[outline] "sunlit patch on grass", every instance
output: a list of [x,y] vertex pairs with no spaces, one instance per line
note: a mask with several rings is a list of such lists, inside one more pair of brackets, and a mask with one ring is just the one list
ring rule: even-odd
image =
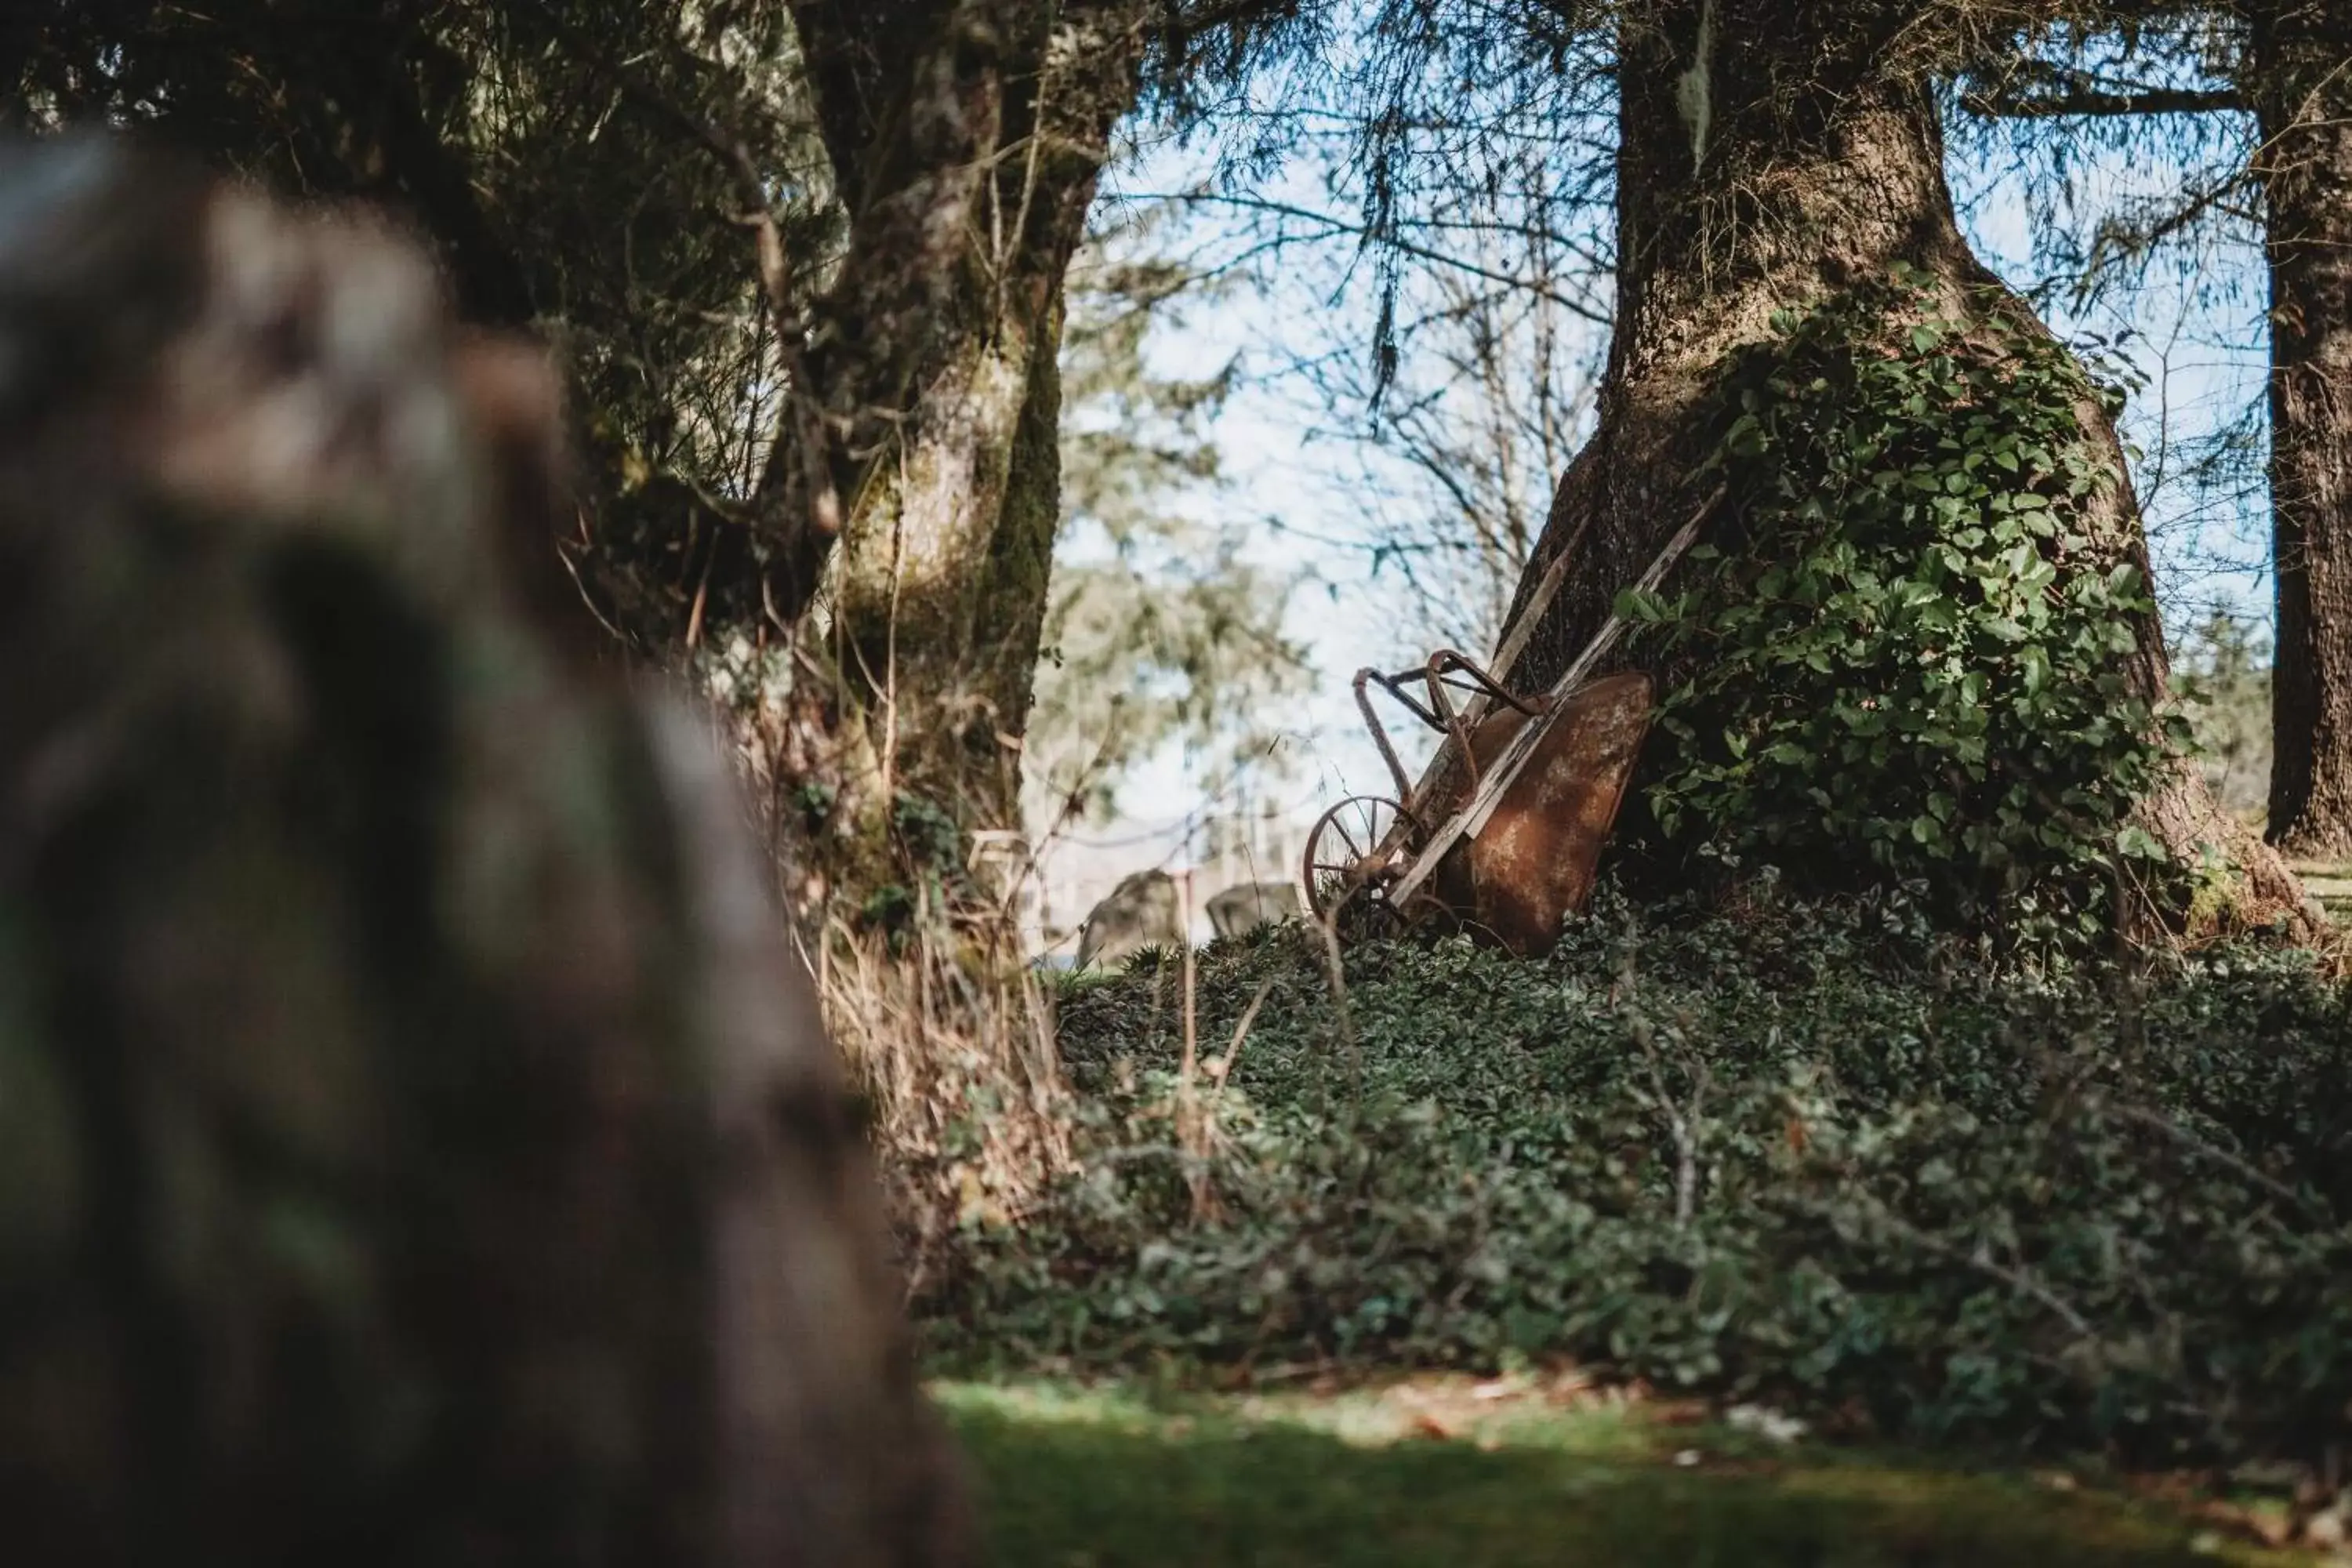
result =
[[1544,1382],[1422,1378],[1352,1389],[1223,1395],[1123,1384],[1080,1384],[1045,1380],[941,1384],[934,1391],[968,1449],[982,1500],[992,1564],[1098,1568],[1192,1564],[1535,1565],[1815,1565],[1825,1568],[2050,1563],[2081,1568],[2304,1562],[2230,1539],[2178,1510],[2070,1481],[1957,1471],[1775,1437],[1705,1418],[1692,1406],[1591,1397]]

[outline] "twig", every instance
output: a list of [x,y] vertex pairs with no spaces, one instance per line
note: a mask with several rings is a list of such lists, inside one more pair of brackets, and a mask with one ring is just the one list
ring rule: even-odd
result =
[[2332,1218],[2326,1209],[2309,1196],[2278,1181],[2242,1158],[2207,1141],[2168,1117],[2153,1110],[2095,1094],[2090,1099],[2093,1105],[2124,1120],[2161,1131],[2189,1150],[2221,1165],[2291,1205],[2322,1218]]
[[[1391,232],[1381,235],[1379,244],[1404,255],[1538,297],[1596,325],[1610,325],[1612,314],[1586,300],[1573,297],[1538,282],[1488,268],[1469,259]],[[1164,198],[1183,203],[1223,205],[1315,223],[1322,226],[1325,236],[1367,236],[1363,226],[1330,214],[1287,203],[1206,193],[1177,193]]]
[[690,652],[698,647],[703,630],[711,573],[718,554],[718,541],[714,538],[708,551],[692,603],[685,639],[685,646]]
[[1276,982],[1270,978],[1261,983],[1241,1016],[1223,1060],[1223,1065],[1215,1074],[1216,1092],[1212,1107],[1221,1106],[1225,1087],[1229,1083],[1241,1049],[1259,1011],[1270,994]]
[[1697,1189],[1699,1148],[1706,1099],[1712,1086],[1711,1071],[1704,1061],[1695,1057],[1687,1063],[1692,1087],[1687,1108],[1677,1103],[1666,1084],[1663,1054],[1658,1050],[1649,1021],[1630,1005],[1636,979],[1631,949],[1620,975],[1631,1016],[1630,1032],[1643,1054],[1654,1103],[1665,1118],[1676,1152],[1675,1223],[1676,1229],[1685,1229],[1694,1216]]
[[1927,1251],[1949,1261],[1956,1261],[2010,1287],[2048,1309],[2082,1340],[2096,1338],[2091,1324],[2074,1308],[2029,1272],[2000,1264],[1979,1249],[1966,1252],[1899,1217],[1880,1200],[1866,1195],[1880,1222],[1894,1233]]
[[1194,1086],[1197,1070],[1196,961],[1190,933],[1192,910],[1193,873],[1188,867],[1180,877],[1182,888],[1181,967],[1182,1054],[1181,1058],[1176,1110],[1178,1140],[1189,1156],[1187,1180],[1191,1194],[1192,1223],[1198,1224],[1217,1217],[1220,1208],[1210,1175],[1210,1122],[1197,1101]]
[[1342,959],[1336,931],[1329,918],[1311,922],[1320,938],[1320,952],[1326,981],[1334,1002],[1339,1035],[1349,1063],[1352,1110],[1360,1112],[1361,1098],[1361,1068],[1360,1046],[1353,1024],[1345,984]]

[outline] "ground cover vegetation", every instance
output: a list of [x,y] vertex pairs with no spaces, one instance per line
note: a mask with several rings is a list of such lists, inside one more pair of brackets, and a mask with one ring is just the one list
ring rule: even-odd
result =
[[[1558,1371],[1791,1411],[1829,1432],[1998,1455],[2095,1453],[2126,1465],[2294,1464],[2323,1512],[2352,1426],[2352,1032],[2326,957],[2257,938],[2320,936],[2291,874],[2189,767],[2114,404],[1971,252],[1954,217],[1937,89],[2070,21],[2095,30],[2139,7],[1879,0],[1569,0],[1470,6],[1433,0],[795,0],[791,5],[388,5],[359,28],[319,5],[58,7],[0,31],[14,122],[140,124],[293,193],[392,198],[434,243],[469,321],[543,329],[565,359],[583,471],[544,541],[614,650],[699,683],[752,783],[839,1040],[866,1088],[918,1314],[936,1366],[972,1375],[1136,1373],[1237,1386],[1415,1369]],[[1128,336],[1072,329],[1066,282],[1117,130],[1138,113],[1234,139],[1234,180],[1276,162],[1303,121],[1336,115],[1376,286],[1369,401],[1397,386],[1409,265],[1446,265],[1447,230],[1497,168],[1546,166],[1487,215],[1489,234],[1614,201],[1581,279],[1546,283],[1612,327],[1590,429],[1542,524],[1479,546],[1533,634],[1515,684],[1544,686],[1621,610],[1672,679],[1621,883],[1538,964],[1454,942],[1332,942],[1297,926],[1050,992],[1021,965],[1000,880],[976,853],[1011,830],[1041,653],[1092,668],[1072,577],[1055,611],[1053,542],[1118,486],[1086,472],[1064,398],[1096,392],[1185,427],[1216,386],[1151,385]],[[1276,1435],[1333,1491],[1267,1519],[1262,1472],[1213,1443],[1055,1443],[978,1397],[958,1414],[991,1477],[1108,1465],[1126,1482],[999,1516],[1009,1557],[1177,1521],[1131,1479],[1149,1463],[1275,1561],[1326,1510],[1378,1525],[1381,1495],[1444,1471],[1463,1510],[1557,1479],[1539,1463],[1499,1480],[1413,1455],[1356,1468]],[[1207,595],[1151,657],[1187,678],[1171,731],[1189,731],[1246,615]],[[2339,124],[2333,36],[2299,31],[2294,125]],[[1748,1515],[1693,1519],[1661,1488],[1653,1549],[1718,1550]],[[1654,597],[1623,593],[1696,508],[1706,548]],[[2315,272],[2309,315],[2340,296],[2341,268]],[[1539,614],[1526,602],[1560,561],[1568,584]],[[1206,479],[1183,439],[1150,460]]]
[[2346,1000],[2304,954],[2222,946],[2127,979],[2102,967],[2029,973],[1965,962],[1902,900],[1810,906],[1759,898],[1738,911],[1644,913],[1614,900],[1539,964],[1450,942],[1350,948],[1341,991],[1327,985],[1313,937],[1297,928],[1211,949],[1198,968],[1193,1059],[1186,1066],[1181,965],[1143,959],[1121,977],[1074,984],[1061,999],[1062,1048],[1074,1089],[1075,1167],[1013,1224],[967,1220],[918,1303],[933,1352],[951,1364],[1102,1370],[1164,1363],[1212,1385],[1412,1365],[1489,1371],[1575,1360],[1669,1389],[1768,1402],[1848,1431],[2174,1464],[2281,1455],[2315,1460],[2343,1435],[2352,1379],[2352,1243]]

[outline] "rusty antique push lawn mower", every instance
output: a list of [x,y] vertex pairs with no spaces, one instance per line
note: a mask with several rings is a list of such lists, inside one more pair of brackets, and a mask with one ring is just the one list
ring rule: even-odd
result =
[[[1550,567],[1497,655],[1494,674],[1450,648],[1434,653],[1424,666],[1392,673],[1363,668],[1353,679],[1357,703],[1394,782],[1396,795],[1349,795],[1325,812],[1309,833],[1302,872],[1315,916],[1339,931],[1391,930],[1436,920],[1458,925],[1526,957],[1549,951],[1566,916],[1583,908],[1654,713],[1654,682],[1640,670],[1587,679],[1624,630],[1613,615],[1549,691],[1524,697],[1507,689],[1507,673],[1559,585],[1568,558],[1565,551]],[[1375,684],[1444,740],[1417,786],[1410,781],[1371,699]],[[1713,498],[1673,538],[1636,586],[1653,591],[1694,540]]]

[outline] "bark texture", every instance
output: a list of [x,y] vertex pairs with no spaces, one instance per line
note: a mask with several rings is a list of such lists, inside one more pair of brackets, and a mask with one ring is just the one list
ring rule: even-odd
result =
[[[1655,0],[1630,8],[1621,26],[1618,317],[1593,439],[1567,471],[1514,608],[1514,617],[1562,551],[1571,556],[1563,587],[1537,625],[1511,679],[1517,688],[1540,689],[1561,673],[1607,618],[1618,590],[1634,581],[1705,498],[1706,402],[1732,353],[1768,335],[1770,315],[1884,277],[1900,261],[1960,291],[1999,286],[1959,235],[1943,171],[1939,122],[1923,80],[1897,67],[1916,8],[1878,0],[1824,5],[1791,0]],[[2225,818],[2187,773],[2144,813],[2162,840],[2178,851],[2210,843],[2246,875],[2245,899],[2263,908],[2301,909],[2300,889],[2274,855]],[[2149,695],[2161,694],[2167,676],[2160,630],[2151,616],[2139,626],[2135,678]],[[2100,410],[2084,405],[2085,436],[2122,470],[2122,451]],[[2138,539],[2126,487],[2116,524]]]
[[[839,532],[829,590],[844,672],[895,775],[937,795],[960,816],[991,826],[1013,820],[1019,757],[1058,520],[1058,353],[1063,279],[1084,229],[1114,126],[1136,101],[1150,6],[1139,0],[908,0],[882,6],[805,0],[794,5],[825,134],[853,219],[851,253],[817,316],[806,361],[806,384],[821,405],[822,474],[803,500],[814,536]],[[772,489],[810,485],[791,470],[812,451],[780,446]]]
[[2273,763],[2267,830],[2270,839],[2292,854],[2335,859],[2352,857],[2352,37],[2337,6],[2290,0],[2286,4],[2249,8],[2252,87],[2262,144],[2256,165],[2266,197],[2272,357],[2270,393],[2276,620],[2273,679]]
[[421,254],[356,219],[288,212],[103,142],[0,150],[0,658],[17,676],[0,690],[0,1496],[18,1555],[38,1563],[918,1564],[961,1559],[948,1451],[919,1396],[869,1170],[805,974],[791,956],[723,772],[694,720],[594,677],[537,617],[540,519],[499,515],[547,486],[500,466],[545,461],[554,387],[453,334]]
[[[751,773],[771,801],[837,785],[856,828],[805,858],[887,848],[889,788],[911,784],[975,826],[1010,823],[1026,710],[1058,505],[1055,367],[1061,279],[1083,229],[1113,125],[1134,101],[1155,0],[794,0],[781,8],[494,0],[461,6],[337,6],[321,0],[226,0],[200,8],[125,0],[102,7],[54,7],[0,32],[9,86],[46,112],[140,122],[290,193],[393,202],[432,237],[468,318],[504,326],[546,321],[565,349],[590,479],[561,547],[605,628],[650,662],[693,665],[735,711]],[[785,388],[771,443],[745,407]],[[873,862],[853,894],[918,879]],[[827,625],[840,635],[830,658],[811,634]]]

